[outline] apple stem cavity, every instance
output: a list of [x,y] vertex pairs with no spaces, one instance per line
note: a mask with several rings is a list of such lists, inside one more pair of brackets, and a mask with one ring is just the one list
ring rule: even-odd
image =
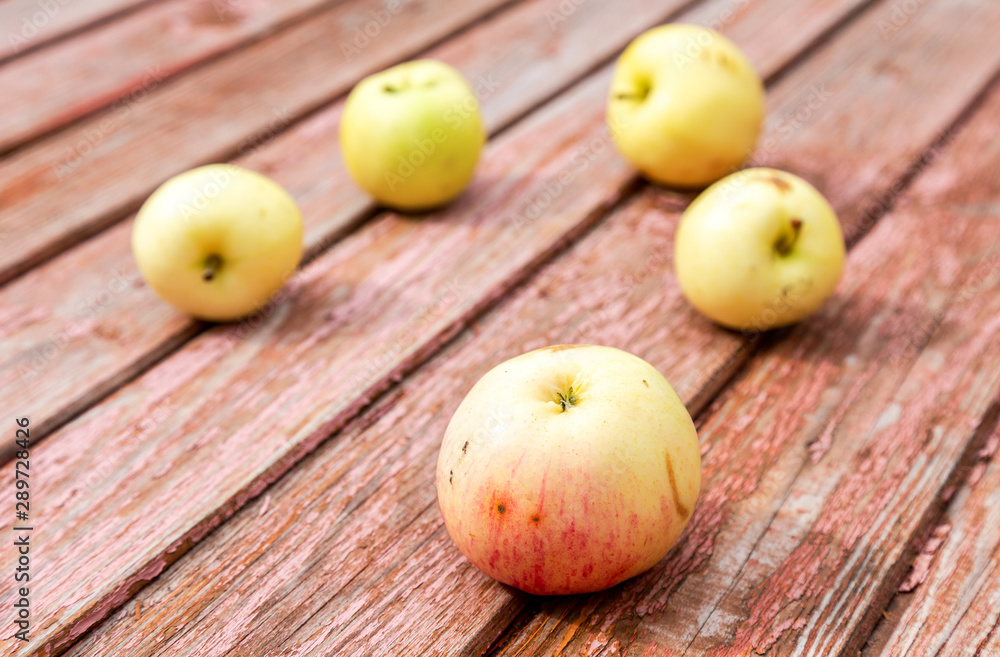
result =
[[383,85],[382,90],[386,93],[393,94],[402,92],[412,88],[431,88],[437,85],[437,79],[429,79],[417,84],[412,83],[409,79],[403,79],[396,82],[388,82]]
[[790,220],[791,233],[786,233],[781,236],[775,244],[775,249],[781,256],[785,256],[789,254],[796,242],[800,233],[803,221],[797,217]]
[[222,265],[222,258],[214,253],[206,258],[202,275],[202,279],[206,282],[211,282],[215,277]]
[[574,391],[573,386],[569,386],[567,391],[564,395],[562,392],[558,393],[559,400],[558,401],[564,413],[569,407],[574,406],[580,401]]
[[643,80],[638,84],[634,90],[628,91],[623,91],[616,94],[616,99],[622,101],[643,102],[651,91],[651,86],[647,81]]
[[652,84],[649,78],[643,77],[636,81],[634,85],[630,85],[629,88],[623,89],[615,94],[616,100],[623,101],[627,101],[639,103],[645,100],[652,90]]

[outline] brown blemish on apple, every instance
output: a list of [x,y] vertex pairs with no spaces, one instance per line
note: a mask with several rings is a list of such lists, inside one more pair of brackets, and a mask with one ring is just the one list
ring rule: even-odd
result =
[[792,186],[786,181],[776,176],[772,176],[761,179],[775,186],[780,192],[785,193],[792,191]]
[[450,470],[449,473],[449,484],[453,484],[453,470]]
[[649,388],[649,386],[648,382],[644,379],[642,381],[644,385],[648,388]]
[[542,348],[542,351],[548,351],[555,352],[588,346],[581,344],[561,344],[559,345],[553,345],[548,347]]
[[502,515],[506,512],[506,508],[504,504],[500,503],[497,506],[497,511]]
[[687,518],[691,512],[681,503],[678,491],[676,480],[675,473],[669,453],[666,456],[666,464],[669,482],[673,496],[675,508],[678,514],[683,518]]
[[540,522],[540,516],[538,515],[534,515],[531,519],[532,522],[536,524]]
[[469,442],[467,439],[464,444],[461,450],[463,454],[466,454],[468,446],[469,446]]

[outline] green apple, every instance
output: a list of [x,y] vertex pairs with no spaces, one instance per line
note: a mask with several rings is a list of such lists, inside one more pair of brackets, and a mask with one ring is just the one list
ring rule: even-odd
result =
[[797,176],[773,169],[753,168],[733,174],[708,188],[690,205],[681,218],[675,237],[675,267],[680,286],[687,299],[702,313],[725,327],[747,331],[760,331],[795,323],[815,311],[834,290],[841,275],[845,256],[844,239],[836,214],[824,197],[811,185]]
[[214,321],[228,321],[244,316],[263,306],[294,271],[302,255],[303,225],[300,211],[292,197],[279,185],[262,175],[233,165],[215,164],[194,169],[169,179],[150,196],[138,212],[132,234],[133,253],[142,275],[153,290],[171,305],[197,318]]
[[647,177],[657,182],[678,187],[702,187],[737,169],[752,153],[761,129],[765,111],[765,96],[761,80],[746,56],[731,42],[712,30],[692,25],[672,24],[654,28],[637,37],[621,55],[616,65],[608,99],[607,117],[614,141],[622,154]]
[[356,183],[382,204],[396,209],[412,211],[432,208],[449,202],[463,191],[471,179],[486,137],[476,97],[471,87],[458,71],[446,64],[435,60],[418,60],[399,65],[363,79],[351,92],[345,104],[340,125],[340,141],[345,165]]
[[546,595],[588,592],[605,589],[647,570],[663,558],[677,540],[692,513],[699,491],[701,477],[698,439],[691,417],[669,383],[652,365],[631,354],[608,346],[558,345],[532,351],[502,363],[485,374],[461,401],[446,430],[437,465],[436,481],[439,504],[448,531],[457,547],[471,562],[491,577],[530,593]]

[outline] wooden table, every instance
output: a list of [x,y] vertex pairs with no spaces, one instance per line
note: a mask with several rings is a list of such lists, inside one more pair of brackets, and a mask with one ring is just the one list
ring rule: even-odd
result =
[[[935,656],[1000,656],[1000,464],[991,461],[1000,440],[1000,47],[1000,3],[989,0],[284,0],[5,0],[0,3],[0,283],[0,395],[7,427],[0,498],[14,527],[16,418],[30,418],[30,644],[13,639],[20,532],[7,529],[1,542],[2,655],[244,656],[465,654]],[[677,547],[651,571],[600,594],[542,599],[488,580],[457,552],[444,529],[435,501],[434,464],[444,427],[466,390],[492,365],[537,346],[567,342],[608,344],[632,351],[665,372],[696,419],[703,451],[703,489],[695,513]],[[648,185],[616,154],[604,125],[604,101],[614,58],[635,35],[667,20],[717,27],[746,51],[768,83],[769,121],[754,162],[802,174],[829,197],[851,246],[844,278],[833,299],[800,326],[762,335],[723,331],[696,314],[680,295],[671,265],[673,230],[691,196]],[[129,248],[132,214],[155,186],[184,168],[227,159],[262,172],[289,188],[306,215],[307,261],[271,306],[235,325],[208,326],[176,313],[142,284]],[[335,137],[344,96],[359,78],[399,61],[424,56],[451,62],[475,85],[491,137],[473,185],[455,204],[426,217],[379,210],[349,182]]]

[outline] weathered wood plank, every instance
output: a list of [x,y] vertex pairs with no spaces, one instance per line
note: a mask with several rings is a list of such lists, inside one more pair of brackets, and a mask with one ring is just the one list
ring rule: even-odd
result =
[[357,28],[372,20],[370,12],[384,10],[383,0],[360,0],[338,5],[276,35],[228,55],[161,86],[137,102],[97,114],[0,162],[0,283],[121,219],[169,176],[196,165],[226,159],[250,150],[256,141],[270,138],[291,122],[343,94],[361,76],[416,53],[512,0],[415,0],[397,5],[401,9],[350,62],[345,62],[341,44],[351,44]]
[[[939,508],[942,493],[1000,387],[1000,342],[996,329],[1000,311],[1000,226],[986,218],[1000,196],[1000,186],[990,173],[1000,161],[1000,142],[996,139],[1000,93],[996,93],[947,152],[946,160],[926,171],[899,209],[881,221],[850,255],[845,279],[834,302],[755,362],[701,423],[705,456],[702,500],[676,553],[648,575],[634,580],[612,595],[546,603],[499,654],[536,654],[562,646],[571,654],[714,655],[787,654],[854,655],[905,572],[910,544],[921,536]],[[946,21],[931,13],[925,21]]]
[[172,76],[206,59],[265,35],[328,4],[332,0],[294,0],[278,3],[234,2],[227,0],[171,0],[146,7],[121,19],[95,28],[56,47],[38,51],[0,68],[0,86],[9,97],[18,100],[0,105],[0,153],[59,128],[86,115],[111,105],[119,112],[126,112],[128,106],[140,102],[154,88]]
[[[442,355],[405,382],[395,395],[365,414],[365,419],[289,474],[275,488],[213,534],[76,649],[73,654],[99,654],[109,646],[126,645],[140,653],[222,654],[228,646],[243,645],[252,653],[267,646],[285,655],[296,649],[326,653],[350,648],[361,653],[376,646],[403,646],[409,650],[441,650],[444,654],[479,647],[499,621],[507,621],[525,600],[478,575],[449,544],[433,509],[433,462],[440,434],[464,391],[490,365],[524,350],[554,342],[598,342],[630,348],[663,369],[689,404],[698,405],[742,360],[746,339],[701,322],[668,283],[675,216],[654,209],[655,202],[647,195],[628,205],[463,336]],[[634,235],[643,235],[643,249],[635,249]],[[275,637],[294,630],[280,647]]]
[[[37,536],[49,546],[42,558],[60,588],[42,592],[35,605],[45,619],[36,643],[63,646],[100,619],[348,419],[371,397],[461,328],[464,323],[601,214],[634,177],[610,147],[603,124],[603,101],[611,69],[607,68],[503,136],[492,148],[473,191],[437,220],[418,221],[386,214],[302,272],[285,298],[255,331],[244,325],[214,329],[36,449],[35,458],[53,474],[42,509],[53,509],[47,527],[58,527],[56,536]],[[547,203],[545,220],[517,220],[548,195],[557,180],[563,192]],[[201,478],[202,498],[180,497],[174,493]],[[126,510],[142,499],[143,513],[131,518]],[[206,462],[216,464],[209,472],[195,473]],[[197,429],[199,415],[210,429]],[[230,457],[234,450],[242,455],[238,464]],[[771,3],[768,12],[783,9]]]
[[[828,351],[790,344],[747,375],[747,388],[764,395],[762,382],[786,370],[789,358],[808,353],[814,375],[793,378],[785,386],[785,403],[814,409],[826,418],[806,418],[807,460],[783,496],[777,485],[762,501],[775,511],[743,567],[690,649],[710,646],[734,628],[733,655],[772,644],[776,653],[855,655],[905,572],[910,550],[936,516],[958,463],[973,443],[979,423],[1000,393],[1000,225],[995,205],[1000,196],[1000,181],[986,173],[999,165],[1000,89],[995,88],[990,101],[976,113],[973,129],[963,131],[938,166],[933,166],[893,216],[861,245],[854,259],[911,262],[896,275],[907,279],[927,270],[910,295],[883,297],[888,288],[877,267],[860,267],[853,308],[831,309],[829,322],[814,325],[814,332],[837,332]],[[755,400],[734,398],[709,421],[729,433]],[[771,424],[757,420],[752,433],[764,441],[795,431],[780,410]],[[878,309],[851,346],[847,339],[853,311],[863,315],[874,303],[896,308],[891,316]],[[744,619],[732,618],[737,609],[747,614]],[[826,374],[840,365],[845,374]]]
[[[949,513],[936,523],[941,528],[938,538],[944,538],[936,553],[918,556],[913,570],[906,577],[915,590],[898,593],[889,608],[887,621],[881,623],[865,653],[866,657],[877,655],[897,656],[930,654],[951,657],[955,655],[989,655],[1000,652],[996,627],[1000,610],[1000,520],[997,516],[1000,500],[1000,471],[995,460],[1000,434],[995,430],[976,456],[966,482],[951,501]],[[966,161],[932,168],[921,188],[930,188],[943,206],[951,213],[984,222],[998,222],[1000,186],[989,165],[1000,161],[1000,142],[995,121],[973,120],[963,131],[961,138],[972,154]],[[962,296],[989,279],[1000,267],[1000,258],[984,261],[970,278],[968,286],[957,293]],[[1000,109],[1000,89],[993,92],[981,112],[996,115]],[[930,204],[928,199],[920,198],[917,207]]]
[[1000,461],[994,459],[1000,439],[1000,431],[995,430],[984,446],[965,484],[954,497],[948,514],[939,521],[905,581],[906,585],[893,601],[886,616],[887,636],[868,644],[863,652],[865,656],[907,657],[911,655],[933,655],[941,657],[983,657],[1000,653]]
[[[998,278],[972,297],[976,308],[964,303],[952,306],[926,346],[927,327],[941,310],[937,302],[980,265],[973,258],[998,258],[996,226],[962,225],[939,231],[926,230],[926,209],[907,216],[909,227],[894,216],[886,229],[900,230],[900,237],[875,233],[880,242],[863,243],[859,257],[912,257],[914,242],[934,236],[940,241],[920,243],[922,255],[937,270],[925,275],[909,299],[897,298],[894,315],[878,314],[848,351],[835,348],[816,354],[810,378],[793,376],[785,395],[775,398],[763,381],[786,369],[795,347],[776,353],[772,363],[747,377],[753,380],[712,420],[721,440],[732,440],[736,424],[763,395],[778,408],[769,419],[755,422],[743,454],[756,450],[753,442],[791,442],[764,477],[747,510],[734,510],[729,522],[744,548],[729,549],[727,560],[745,559],[738,571],[727,571],[719,579],[728,589],[713,603],[689,649],[694,655],[710,649],[721,655],[751,654],[772,649],[778,654],[856,655],[904,574],[910,550],[939,511],[941,497],[1000,386],[1000,343],[997,339]],[[663,643],[672,620],[670,612],[648,626],[647,641],[636,641],[636,648]],[[865,313],[862,304],[883,301],[869,289],[874,276],[857,286],[857,316]],[[789,422],[786,406],[813,408],[826,417]],[[922,315],[911,315],[907,304],[922,298],[938,297]],[[893,335],[892,319],[908,323],[905,333]],[[940,239],[953,238],[961,250],[941,249]],[[815,327],[830,330],[847,322],[841,321]],[[808,441],[793,439],[788,435],[797,429]],[[977,251],[974,247],[985,242],[993,248]],[[906,357],[914,350],[921,353],[914,361]],[[957,261],[956,272],[942,269]],[[944,223],[951,218],[944,212],[937,215]],[[831,376],[821,370],[843,370]]]
[[[91,239],[0,290],[0,308],[7,309],[0,327],[0,405],[9,404],[31,418],[39,439],[194,335],[199,326],[169,308],[143,286],[130,252],[130,220]],[[495,133],[594,67],[646,27],[666,19],[682,2],[658,3],[634,0],[619,4],[587,3],[564,17],[558,13],[561,0],[531,0],[426,53],[455,65],[477,86],[486,126]],[[337,103],[236,161],[270,176],[286,187],[298,201],[305,216],[307,253],[314,254],[331,245],[375,208],[346,175],[336,146],[341,103]],[[549,25],[549,14],[563,19]],[[11,453],[5,444],[0,455]]]
[[109,20],[157,0],[89,0],[85,2],[75,2],[68,0],[41,1],[37,0],[6,0],[0,3],[0,36],[4,40],[0,48],[0,63],[21,53],[36,49],[54,40],[102,21]]

